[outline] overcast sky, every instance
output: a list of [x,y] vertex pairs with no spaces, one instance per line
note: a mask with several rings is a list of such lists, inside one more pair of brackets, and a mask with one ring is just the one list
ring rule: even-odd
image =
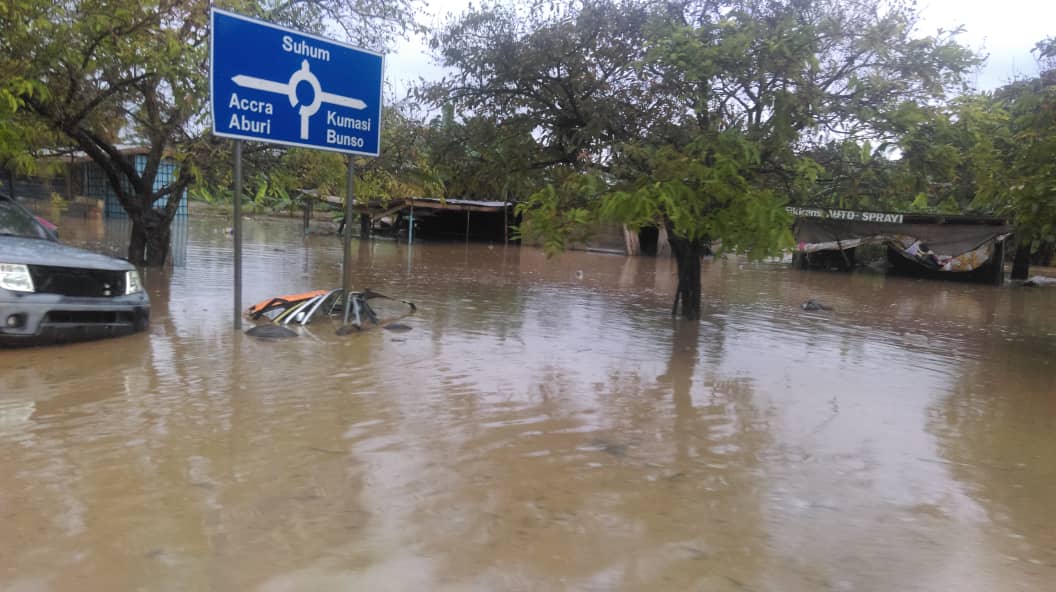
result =
[[[1034,44],[1047,36],[1056,36],[1056,0],[918,0],[923,20],[920,31],[924,34],[931,33],[941,27],[947,30],[962,24],[966,31],[960,38],[961,42],[990,56],[982,70],[973,76],[971,81],[979,90],[990,90],[1000,86],[1016,76],[1032,76],[1037,74],[1037,65],[1030,52]],[[398,97],[402,97],[409,85],[419,78],[430,80],[439,78],[443,72],[431,62],[423,39],[415,39],[401,43],[395,52],[388,55],[386,61],[387,77]],[[470,4],[469,0],[430,0],[426,22],[431,26],[441,23],[444,14],[461,12]]]
[[965,32],[960,38],[962,43],[990,55],[988,62],[975,77],[974,84],[979,90],[991,90],[1004,84],[1016,76],[1035,76],[1039,69],[1030,51],[1035,43],[1048,36],[1056,36],[1056,3],[1052,0],[1000,0],[994,1],[972,0],[919,0],[923,21],[921,29],[925,34],[941,27],[948,29],[958,25],[965,26]]

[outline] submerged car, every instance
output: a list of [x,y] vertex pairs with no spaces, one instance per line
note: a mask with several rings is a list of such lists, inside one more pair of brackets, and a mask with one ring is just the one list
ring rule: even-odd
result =
[[0,193],[0,345],[30,345],[84,340],[131,334],[145,329],[149,325],[150,305],[136,268],[128,262],[59,243],[55,233],[28,210],[6,195]]

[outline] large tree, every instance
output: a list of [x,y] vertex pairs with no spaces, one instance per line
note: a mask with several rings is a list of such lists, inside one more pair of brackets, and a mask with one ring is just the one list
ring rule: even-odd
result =
[[899,143],[901,157],[896,163],[895,188],[904,180],[902,207],[932,211],[1006,216],[1015,226],[1019,245],[1016,258],[1022,261],[1040,250],[1040,260],[1047,263],[1056,240],[1056,190],[1052,181],[1056,174],[1056,41],[1047,40],[1036,44],[1035,53],[1041,66],[1039,76],[1016,80],[992,92],[963,95],[942,105],[925,105],[903,110],[902,120],[906,127]]
[[432,175],[441,197],[469,199],[515,201],[523,199],[535,190],[533,183],[540,169],[534,164],[546,158],[542,147],[532,136],[532,129],[525,125],[512,125],[496,126],[490,118],[470,116],[460,119],[455,119],[452,105],[448,104],[443,107],[441,116],[434,118],[425,129],[424,146]]
[[[992,96],[983,97],[994,105],[994,110],[1001,115],[1002,128],[992,135],[1004,139],[998,151],[999,165],[993,168],[994,182],[980,185],[979,197],[974,205],[1010,218],[1015,225],[1019,246],[1016,259],[1023,265],[1031,254],[1041,251],[1039,261],[1048,264],[1056,250],[1056,37],[1038,42],[1034,49],[1040,68],[1039,76],[1015,81],[995,91]],[[1026,274],[1024,265],[1019,273]]]
[[906,105],[942,98],[979,59],[954,41],[955,30],[916,37],[916,14],[911,3],[871,0],[849,3],[832,0],[693,0],[675,1],[567,0],[555,4],[540,2],[521,12],[489,7],[468,11],[434,40],[443,64],[458,71],[433,91],[499,126],[528,119],[547,148],[550,185],[521,209],[550,250],[559,249],[599,215],[634,225],[651,224],[667,228],[678,263],[679,285],[674,309],[690,320],[700,316],[700,257],[718,240],[724,250],[766,255],[788,244],[788,220],[780,206],[806,195],[822,169],[810,156],[812,149],[833,142],[897,139]]
[[[208,90],[208,2],[204,0],[78,0],[67,2],[44,0],[13,0],[0,9],[0,72],[20,72],[25,80],[39,81],[40,85],[6,85],[0,97],[11,96],[21,116],[61,134],[70,147],[83,151],[101,170],[133,223],[128,256],[135,264],[162,265],[169,252],[169,229],[184,192],[202,166],[221,160],[227,145],[210,137],[205,106]],[[356,44],[379,49],[413,27],[417,0],[297,0],[252,2],[232,0],[221,4],[236,11],[312,31],[338,35]],[[139,168],[121,149],[122,142],[145,146],[145,165]],[[179,170],[170,183],[156,183],[163,159],[174,158]]]
[[645,122],[664,118],[649,102],[653,96],[636,65],[645,57],[645,28],[650,13],[644,4],[631,0],[599,0],[552,2],[533,0],[522,5],[485,4],[457,18],[435,34],[431,42],[441,64],[454,72],[423,91],[422,96],[437,105],[489,121],[492,125],[517,132],[535,132],[541,149],[520,164],[538,172],[550,166],[580,166],[602,163],[612,147],[642,132]]

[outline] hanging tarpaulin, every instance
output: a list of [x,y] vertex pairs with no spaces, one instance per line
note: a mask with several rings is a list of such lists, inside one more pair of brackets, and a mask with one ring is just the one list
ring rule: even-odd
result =
[[967,272],[976,270],[989,263],[994,255],[997,244],[1005,240],[1010,235],[1009,234],[988,235],[974,248],[955,254],[947,254],[940,251],[936,251],[936,247],[914,236],[901,236],[883,241],[895,252],[909,260],[917,263],[927,268],[947,272]]

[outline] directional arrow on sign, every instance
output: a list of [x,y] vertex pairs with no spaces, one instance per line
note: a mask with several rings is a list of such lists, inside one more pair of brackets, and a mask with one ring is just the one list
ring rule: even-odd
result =
[[338,95],[322,91],[318,79],[310,70],[308,61],[304,60],[300,68],[294,72],[287,83],[277,82],[241,74],[232,77],[232,81],[240,87],[286,95],[292,107],[297,107],[299,102],[296,91],[297,85],[302,82],[306,82],[313,90],[313,99],[310,103],[301,105],[298,112],[301,117],[301,124],[300,135],[301,139],[308,139],[309,135],[308,125],[310,117],[316,113],[324,102],[360,110],[367,108],[367,104],[362,100]]

